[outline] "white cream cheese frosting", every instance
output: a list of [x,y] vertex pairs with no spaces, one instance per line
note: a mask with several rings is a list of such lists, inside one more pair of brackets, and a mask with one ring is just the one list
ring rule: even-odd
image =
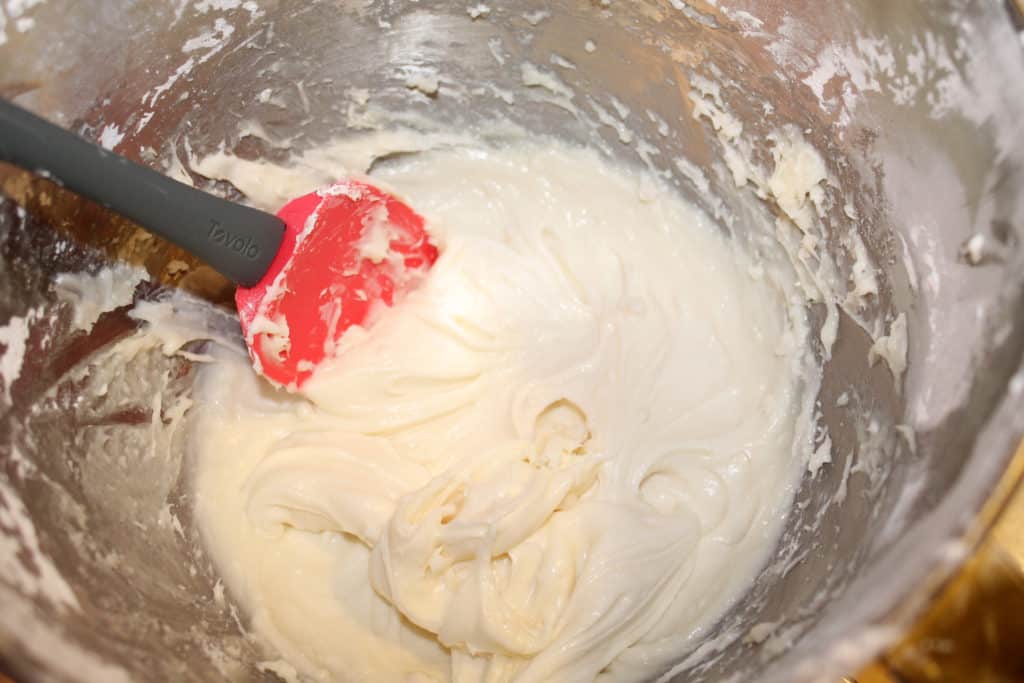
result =
[[791,273],[745,253],[698,210],[640,170],[619,167],[586,150],[523,141],[500,148],[467,145],[427,151],[378,170],[373,177],[423,213],[442,254],[422,285],[367,329],[351,328],[338,350],[295,395],[276,391],[256,375],[241,354],[222,353],[201,375],[195,433],[197,517],[206,542],[234,597],[248,610],[254,630],[306,677],[333,681],[544,681],[641,680],[659,673],[696,642],[748,587],[775,544],[802,470],[810,432],[807,327]]

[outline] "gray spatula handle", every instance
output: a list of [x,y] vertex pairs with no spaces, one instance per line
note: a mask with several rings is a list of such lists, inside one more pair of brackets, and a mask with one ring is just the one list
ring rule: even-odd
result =
[[33,172],[44,171],[65,187],[108,208],[190,252],[236,283],[247,287],[256,284],[265,274],[280,246],[285,226],[276,216],[219,198],[185,185],[88,142],[0,98],[0,160]]

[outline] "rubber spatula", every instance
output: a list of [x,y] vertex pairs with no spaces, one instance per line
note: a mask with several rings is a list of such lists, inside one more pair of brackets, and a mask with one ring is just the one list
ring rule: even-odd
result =
[[349,326],[363,324],[378,304],[392,305],[397,297],[414,286],[439,255],[428,237],[422,217],[398,198],[362,180],[344,180],[291,201],[274,216],[197,190],[88,142],[0,98],[0,160],[48,176],[61,185],[108,208],[200,258],[239,286],[235,297],[246,342],[255,368],[275,384],[295,389],[309,378]]

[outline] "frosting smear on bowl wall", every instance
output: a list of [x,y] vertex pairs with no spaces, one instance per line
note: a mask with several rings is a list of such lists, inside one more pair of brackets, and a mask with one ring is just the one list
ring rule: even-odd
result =
[[294,393],[273,390],[240,355],[224,352],[201,374],[197,396],[202,405],[194,431],[197,513],[204,537],[233,594],[249,612],[255,629],[298,671],[328,680],[545,681],[631,680],[659,674],[698,641],[751,582],[775,546],[812,442],[811,404],[820,377],[807,341],[812,336],[785,252],[750,254],[723,234],[711,220],[646,171],[613,163],[591,150],[524,138],[502,145],[439,145],[379,169],[374,177],[423,214],[441,256],[417,288],[366,326],[349,328],[332,356]]
[[[204,190],[275,213],[290,200],[345,178],[367,179],[421,211],[440,258],[409,293],[352,328],[298,391],[278,390],[252,370],[228,282],[185,254],[38,179],[0,167],[0,413],[0,641],[14,678],[80,681],[612,681],[805,683],[849,677],[895,642],[972,546],[971,529],[1024,431],[1024,193],[1024,100],[1020,30],[1002,2],[784,3],[756,0],[266,2],[262,0],[106,0],[99,14],[94,3],[0,0],[0,89],[5,97],[114,151]],[[387,263],[390,240],[366,239],[364,256]],[[269,317],[263,333],[308,332]]]

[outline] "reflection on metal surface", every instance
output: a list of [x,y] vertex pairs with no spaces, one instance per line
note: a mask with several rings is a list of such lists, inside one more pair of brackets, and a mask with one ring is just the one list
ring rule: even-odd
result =
[[1018,30],[1024,31],[1024,0],[1007,0],[1007,10],[1011,19]]
[[1023,443],[980,521],[983,526],[995,524],[973,556],[941,592],[925,615],[899,644],[888,652],[879,662],[857,675],[855,683],[938,683],[968,681],[972,683],[1017,683],[1024,679],[1024,569],[1024,488],[1021,483],[1024,472],[1024,447]]
[[[0,49],[0,91],[95,139],[109,125],[121,136],[118,150],[159,168],[172,157],[185,173],[189,156],[225,147],[251,159],[304,151],[347,129],[351,89],[372,89],[376,106],[408,106],[407,70],[430,67],[447,77],[441,97],[414,106],[454,127],[508,117],[524,127],[585,144],[599,138],[612,155],[637,163],[639,151],[622,143],[612,127],[588,128],[523,85],[518,63],[548,64],[553,50],[577,66],[560,74],[568,85],[603,102],[611,95],[627,107],[637,139],[659,140],[655,163],[671,173],[681,157],[704,169],[720,150],[713,130],[693,120],[689,88],[694,76],[735,82],[720,93],[754,149],[771,149],[766,136],[785,125],[797,126],[832,161],[837,194],[848,198],[872,260],[884,266],[887,281],[877,305],[902,309],[915,302],[907,254],[942,265],[971,234],[999,235],[990,224],[1024,227],[1024,147],[997,144],[1019,131],[1024,93],[1018,87],[1021,56],[1000,3],[734,0],[717,2],[517,0],[496,3],[487,21],[474,21],[452,0],[277,3],[47,0],[33,9],[38,31],[19,33]],[[858,326],[844,318],[821,402],[834,450],[834,463],[803,482],[785,548],[807,548],[797,564],[781,555],[734,617],[741,624],[777,623],[794,648],[724,648],[716,661],[677,680],[793,683],[801,658],[819,658],[807,670],[836,681],[877,651],[874,641],[851,661],[826,661],[835,640],[895,612],[890,628],[901,628],[934,593],[930,579],[946,542],[956,539],[990,492],[1024,423],[1005,386],[1024,354],[1024,253],[1016,246],[1018,261],[930,273],[946,295],[914,308],[910,371],[929,380],[897,396],[887,369],[866,361],[871,342]],[[112,314],[107,326],[82,339],[69,336],[68,325],[33,332],[5,427],[34,469],[23,476],[0,442],[0,477],[23,501],[42,545],[82,599],[83,610],[63,614],[0,582],[0,631],[4,660],[24,680],[109,680],[80,668],[62,677],[54,671],[69,651],[88,653],[142,681],[197,683],[223,678],[223,666],[248,680],[272,680],[235,619],[213,599],[216,580],[186,519],[184,538],[159,514],[171,504],[183,515],[190,509],[186,489],[172,487],[178,470],[153,458],[125,458],[125,467],[106,456],[120,443],[148,453],[136,423],[116,423],[83,446],[78,425],[128,409],[150,416],[152,396],[136,391],[139,372],[163,378],[163,358],[144,356],[117,375],[117,404],[80,402],[61,380],[70,364],[132,328],[132,321]],[[143,265],[162,282],[223,298],[225,291],[189,259],[88,204],[73,202],[46,181],[6,176],[0,168],[0,192],[21,204],[0,209],[0,299],[5,317],[39,311],[40,322],[60,311],[47,283],[51,275],[99,265],[84,248]],[[845,391],[861,396],[886,422],[903,423],[905,402],[941,419],[915,435],[919,457],[878,457],[879,449],[860,450],[860,408],[837,400]],[[924,78],[916,98],[874,80],[856,108],[822,106],[854,82],[829,56],[863,54],[865,46],[881,50],[888,80],[904,83],[908,68]],[[971,104],[1006,108],[930,117],[929,102],[973,74]],[[706,195],[747,210],[731,175],[710,173]],[[214,23],[234,28],[229,37],[200,53],[181,49],[205,41]],[[453,97],[457,85],[513,93],[515,107],[500,97]],[[832,210],[833,238],[848,232],[851,218],[839,201]],[[56,632],[57,644],[41,654],[27,627]],[[747,6],[756,31],[725,14],[724,4]],[[240,120],[255,120],[270,139],[238,133]],[[918,243],[903,243],[892,227],[919,226]],[[550,15],[535,27],[522,14],[541,7]],[[259,100],[261,88],[283,94],[282,106]],[[74,238],[58,244],[47,222]],[[843,135],[836,135],[840,113],[850,116]],[[891,683],[887,679],[858,677],[858,683]],[[993,49],[1013,40],[1012,55]],[[992,302],[984,311],[967,303]]]
[[90,201],[84,200],[49,180],[31,175],[13,167],[0,165],[0,196],[7,196],[14,200],[40,222],[55,227],[78,242],[91,244],[102,250],[110,259],[134,264],[143,267],[161,284],[177,287],[217,303],[233,304],[234,285],[184,250],[165,243],[126,219],[119,216]]

